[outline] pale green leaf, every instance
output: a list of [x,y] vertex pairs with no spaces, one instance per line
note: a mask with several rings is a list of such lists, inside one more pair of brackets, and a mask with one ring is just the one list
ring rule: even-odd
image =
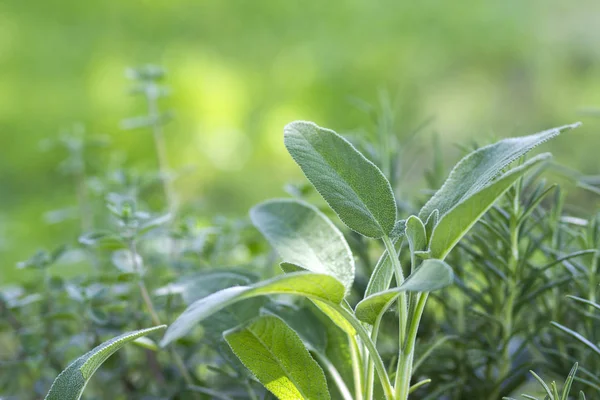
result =
[[511,163],[527,153],[535,147],[555,137],[564,131],[578,127],[580,123],[573,124],[551,129],[532,135],[505,139],[498,142],[481,148],[467,155],[455,166],[442,186],[435,194],[423,207],[419,213],[419,217],[424,221],[435,209],[439,210],[440,219],[455,206],[482,189],[497,176]]
[[430,243],[430,254],[432,258],[444,259],[449,252],[468,231],[495,202],[499,198],[521,177],[531,169],[549,158],[550,154],[546,153],[535,157],[522,165],[514,168],[504,174],[500,177],[447,212],[440,220],[434,229]]
[[332,322],[333,322],[346,333],[352,336],[356,335],[356,331],[354,327],[349,323],[347,319],[336,310],[327,303],[316,299],[312,299],[312,301],[325,315],[329,317]]
[[279,318],[274,316],[262,316],[243,326],[224,333],[224,337],[233,351],[242,362],[268,390],[281,400],[329,400],[330,396],[323,371],[307,350],[297,334]]
[[58,375],[45,398],[47,400],[76,400],[80,399],[89,380],[94,373],[100,366],[105,361],[114,353],[126,344],[148,334],[165,328],[167,326],[163,325],[155,327],[126,333],[116,337],[100,345],[77,359]]
[[329,275],[306,272],[296,272],[277,277],[248,286],[237,286],[224,289],[194,302],[170,325],[161,342],[163,347],[189,333],[198,323],[226,307],[239,301],[263,295],[278,294],[300,295],[314,300],[319,299],[327,302],[340,303],[344,296],[344,286],[336,279]]
[[264,202],[251,209],[250,214],[253,223],[268,240],[286,262],[294,264],[312,272],[328,274],[336,278],[343,283],[346,289],[346,295],[350,292],[354,280],[355,266],[351,251],[343,235],[327,217],[313,206],[299,200],[287,199],[278,199]]
[[391,186],[381,171],[358,151],[345,139],[331,130],[322,128],[311,122],[298,121],[288,124],[284,129],[284,143],[292,157],[301,168],[308,179],[348,227],[367,237],[378,238],[390,234],[396,221],[396,205]]
[[428,244],[431,237],[433,230],[439,221],[439,212],[436,208],[428,217],[425,223],[426,234]]
[[451,267],[443,261],[434,259],[426,260],[398,287],[374,294],[364,299],[357,304],[355,312],[357,318],[362,321],[373,324],[381,313],[386,311],[387,309],[400,294],[405,291],[414,292],[427,292],[437,290],[449,285],[453,282],[453,272]]
[[427,249],[427,236],[426,229],[422,221],[418,217],[414,216],[410,216],[406,222],[406,232],[405,232],[411,253],[412,254],[423,251]]

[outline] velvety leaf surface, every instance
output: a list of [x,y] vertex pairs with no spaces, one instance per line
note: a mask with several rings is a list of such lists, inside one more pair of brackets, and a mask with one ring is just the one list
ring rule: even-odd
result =
[[391,186],[381,171],[358,151],[344,138],[331,130],[322,128],[311,122],[298,121],[288,124],[284,129],[284,143],[292,157],[301,168],[308,179],[348,227],[365,236],[379,238],[390,233],[396,221],[396,205]]
[[256,377],[261,383],[279,399],[286,400],[304,399],[309,400],[328,400],[330,397],[325,376],[322,370],[307,350],[298,335],[278,317],[272,316],[262,316],[241,327],[225,332],[224,336],[233,351],[242,362]]
[[453,208],[444,215],[434,229],[430,243],[430,257],[443,259],[456,244],[477,221],[494,203],[501,196],[522,176],[528,171],[541,162],[550,158],[550,154],[546,153],[535,157],[522,165],[509,171],[488,185]]
[[355,312],[357,318],[364,322],[373,324],[380,313],[385,311],[390,304],[404,291],[419,292],[427,292],[437,290],[449,285],[453,282],[453,272],[451,267],[443,261],[434,259],[428,259],[423,262],[404,282],[400,287],[387,290],[367,297],[357,304]]
[[301,295],[313,299],[319,299],[330,302],[339,303],[344,299],[344,287],[338,280],[329,275],[306,272],[296,272],[277,277],[248,286],[241,286],[226,288],[194,302],[170,325],[161,342],[161,346],[165,346],[171,342],[188,334],[198,323],[226,307],[239,301],[262,295],[277,294]]
[[406,222],[406,236],[411,252],[420,251],[425,250],[427,246],[427,236],[426,229],[422,221],[418,217],[414,216],[410,216]]
[[166,328],[166,325],[154,327],[126,333],[116,337],[100,345],[77,359],[58,375],[45,398],[47,400],[76,400],[80,399],[87,384],[92,375],[100,366],[105,361],[114,353],[127,343],[153,332]]
[[480,148],[464,157],[452,170],[444,184],[424,206],[419,213],[420,220],[425,220],[435,209],[439,210],[440,219],[456,205],[476,193],[484,187],[505,168],[511,163],[527,153],[537,146],[557,136],[562,132],[578,127],[578,123],[550,129],[533,135],[505,139],[493,144]]
[[312,272],[328,274],[338,279],[346,287],[346,294],[350,291],[354,280],[355,266],[351,251],[342,234],[328,218],[316,208],[304,202],[291,199],[278,199],[264,202],[251,209],[250,214],[253,223],[277,251],[285,262],[294,264]]

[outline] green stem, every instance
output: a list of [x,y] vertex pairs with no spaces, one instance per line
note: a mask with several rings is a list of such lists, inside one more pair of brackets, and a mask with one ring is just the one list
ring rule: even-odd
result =
[[345,318],[353,327],[368,351],[372,362],[381,382],[386,400],[393,400],[394,396],[393,389],[382,360],[369,334],[359,320],[348,310],[343,307],[339,304],[327,302],[328,306],[329,305]]
[[416,295],[417,299],[413,315],[411,319],[409,328],[406,340],[406,344],[398,364],[399,368],[397,373],[401,378],[396,377],[396,400],[404,400],[408,399],[412,374],[414,355],[415,346],[418,329],[428,296],[428,293],[419,293]]
[[[365,356],[365,360],[367,361],[366,376],[365,395],[364,393],[365,400],[373,400],[374,384],[374,372],[375,374],[373,363],[369,362],[369,356],[368,352]],[[371,338],[372,342],[376,345],[381,322],[384,312],[381,312],[377,318],[372,328],[371,334]]]
[[[169,171],[167,153],[162,126],[159,121],[160,115],[158,108],[157,100],[155,96],[151,94],[147,94],[147,99],[148,113],[152,121],[152,129],[155,147],[157,155],[160,179],[161,181],[169,212],[174,214],[175,208],[175,202],[174,195],[168,175]],[[152,89],[155,89],[154,84]]]
[[356,400],[362,400],[362,389],[363,385],[362,378],[363,372],[361,362],[361,357],[358,343],[355,336],[350,336],[351,344],[351,351],[352,365],[354,381],[354,388],[355,392]]
[[[402,378],[399,374],[401,367],[400,361],[404,358],[403,351],[406,338],[406,330],[408,317],[407,300],[406,292],[401,292],[398,302],[399,324],[399,337],[398,341],[399,345],[399,354],[395,380],[395,387],[397,388]],[[396,283],[398,287],[403,283],[404,279],[402,268],[400,264],[399,258],[394,245],[390,238],[387,235],[382,238],[389,256],[393,265],[396,278]]]
[[514,304],[517,294],[517,288],[519,277],[518,264],[519,266],[519,227],[518,223],[520,211],[520,181],[515,185],[515,194],[513,198],[513,207],[510,224],[510,256],[508,266],[507,299],[503,309],[502,324],[502,351],[500,359],[500,365],[498,369],[498,375],[497,379],[499,383],[495,385],[496,389],[492,393],[489,399],[494,400],[500,397],[502,388],[501,381],[507,376],[510,371],[511,365],[511,357],[509,343],[513,334],[514,316]]
[[317,358],[320,363],[326,370],[329,374],[333,381],[336,385],[341,395],[344,400],[353,400],[352,394],[337,369],[329,359],[323,354],[317,351],[311,353]]
[[[144,281],[141,275],[141,267],[137,260],[137,251],[135,241],[131,240],[129,244],[130,251],[135,271],[140,274],[138,283],[143,301],[150,314],[152,320],[155,325],[162,325],[160,318],[154,306]],[[192,386],[194,383],[193,379],[187,370],[183,361],[175,349],[171,348],[171,355],[176,366],[188,386]],[[197,397],[197,393],[195,393],[193,397]]]

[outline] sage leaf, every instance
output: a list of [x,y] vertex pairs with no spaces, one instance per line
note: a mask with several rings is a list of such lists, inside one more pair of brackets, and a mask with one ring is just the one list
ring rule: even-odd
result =
[[250,214],[252,222],[277,251],[286,263],[294,264],[312,272],[328,274],[339,280],[344,286],[348,295],[352,287],[355,271],[355,263],[350,249],[343,235],[331,221],[321,212],[310,204],[295,199],[277,199],[264,202],[251,209]]
[[162,325],[151,328],[134,331],[123,334],[103,343],[84,355],[80,357],[73,362],[64,370],[60,373],[53,383],[45,399],[48,400],[76,400],[80,399],[89,380],[96,370],[114,353],[127,343],[133,341],[150,333],[166,328],[166,325]]
[[288,124],[284,129],[284,144],[293,158],[316,189],[345,224],[351,229],[367,237],[380,238],[392,232],[396,219],[396,205],[391,186],[381,171],[344,138],[331,130],[322,128],[311,122],[298,121]]
[[440,220],[434,229],[430,243],[430,256],[433,258],[444,259],[449,252],[486,211],[523,175],[541,162],[550,158],[550,154],[546,153],[535,157],[520,166],[514,168],[504,174],[481,190],[457,205],[445,214]]
[[279,318],[274,316],[262,316],[243,326],[235,328],[224,333],[224,337],[232,350],[240,360],[256,377],[263,385],[279,399],[284,400],[294,400],[298,399],[313,400],[329,400],[330,396],[323,371],[307,350],[298,335],[283,321]]
[[[339,327],[347,333],[352,336],[356,335],[356,331],[354,327],[336,310],[332,307],[326,302],[323,302],[316,299],[310,299],[314,304]],[[284,272],[289,273],[303,271],[307,270],[294,264],[285,262],[283,262],[279,265]]]
[[527,153],[537,146],[557,136],[562,132],[578,127],[580,123],[572,124],[550,129],[533,135],[505,139],[493,144],[480,148],[464,157],[452,170],[443,185],[419,212],[419,217],[424,221],[436,208],[441,218],[455,206],[482,189],[497,176],[511,163]]
[[427,259],[398,287],[374,294],[365,298],[357,304],[355,311],[356,317],[361,321],[373,324],[379,315],[386,310],[401,293],[406,291],[413,292],[427,292],[437,290],[449,285],[453,282],[454,275],[451,267],[442,260]]
[[424,251],[427,247],[427,235],[425,226],[419,218],[415,216],[410,216],[406,222],[406,232],[405,232],[411,253],[412,255],[417,251]]
[[328,275],[309,272],[296,272],[277,277],[248,286],[237,286],[224,289],[196,301],[189,306],[184,311],[168,328],[160,344],[163,347],[189,333],[198,323],[226,307],[239,301],[263,295],[278,294],[300,295],[313,299],[319,299],[327,302],[340,303],[344,296],[344,287],[338,280]]

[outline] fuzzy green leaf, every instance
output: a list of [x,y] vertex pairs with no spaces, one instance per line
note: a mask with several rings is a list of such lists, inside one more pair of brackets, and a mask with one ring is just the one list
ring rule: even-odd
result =
[[[406,222],[406,232],[405,232],[411,253],[412,254],[426,250],[427,246],[427,237],[426,228],[422,221],[418,217],[414,216],[410,216]],[[413,268],[416,266],[412,266]]]
[[47,400],[76,400],[80,399],[89,380],[96,370],[114,353],[127,343],[153,332],[166,328],[166,325],[155,327],[126,333],[116,337],[100,345],[77,359],[58,375],[45,398]]
[[373,324],[379,315],[386,310],[401,293],[405,291],[414,292],[427,292],[437,290],[449,285],[453,282],[454,275],[451,267],[443,261],[434,259],[428,259],[423,262],[399,287],[387,290],[367,297],[357,304],[355,312],[357,318],[362,321]]
[[430,256],[434,258],[444,259],[451,250],[468,231],[495,202],[499,198],[521,177],[527,172],[541,162],[549,159],[550,154],[546,153],[535,157],[522,165],[514,168],[503,175],[476,193],[467,198],[446,213],[440,220],[434,229],[430,243]]
[[278,317],[272,316],[262,316],[245,325],[223,333],[224,337],[233,351],[242,362],[268,390],[281,400],[294,400],[298,399],[313,400],[329,400],[330,397],[325,376],[322,370],[307,350],[298,335]]
[[532,135],[505,139],[498,142],[481,148],[467,155],[455,166],[442,186],[435,194],[423,207],[419,213],[419,217],[424,221],[435,209],[439,210],[440,219],[454,207],[485,187],[511,163],[527,153],[537,146],[557,136],[563,131],[569,130],[578,127],[580,123],[573,124],[551,129]]
[[355,266],[351,251],[342,234],[328,218],[316,208],[304,202],[291,199],[278,199],[264,202],[251,209],[250,214],[253,223],[268,240],[286,262],[294,264],[312,272],[327,274],[337,278],[346,287],[346,295],[350,292],[354,280]]
[[188,334],[198,323],[226,307],[239,301],[259,296],[275,294],[301,295],[315,300],[319,299],[327,302],[340,303],[344,296],[344,287],[338,280],[328,275],[308,272],[295,272],[260,282],[250,286],[237,286],[224,289],[194,302],[170,325],[161,342],[162,347]]
[[331,130],[322,128],[311,122],[298,121],[288,124],[284,129],[284,143],[289,152],[309,180],[345,224],[351,229],[367,237],[378,238],[390,234],[396,221],[396,205],[391,186],[381,171],[358,151],[344,138]]

